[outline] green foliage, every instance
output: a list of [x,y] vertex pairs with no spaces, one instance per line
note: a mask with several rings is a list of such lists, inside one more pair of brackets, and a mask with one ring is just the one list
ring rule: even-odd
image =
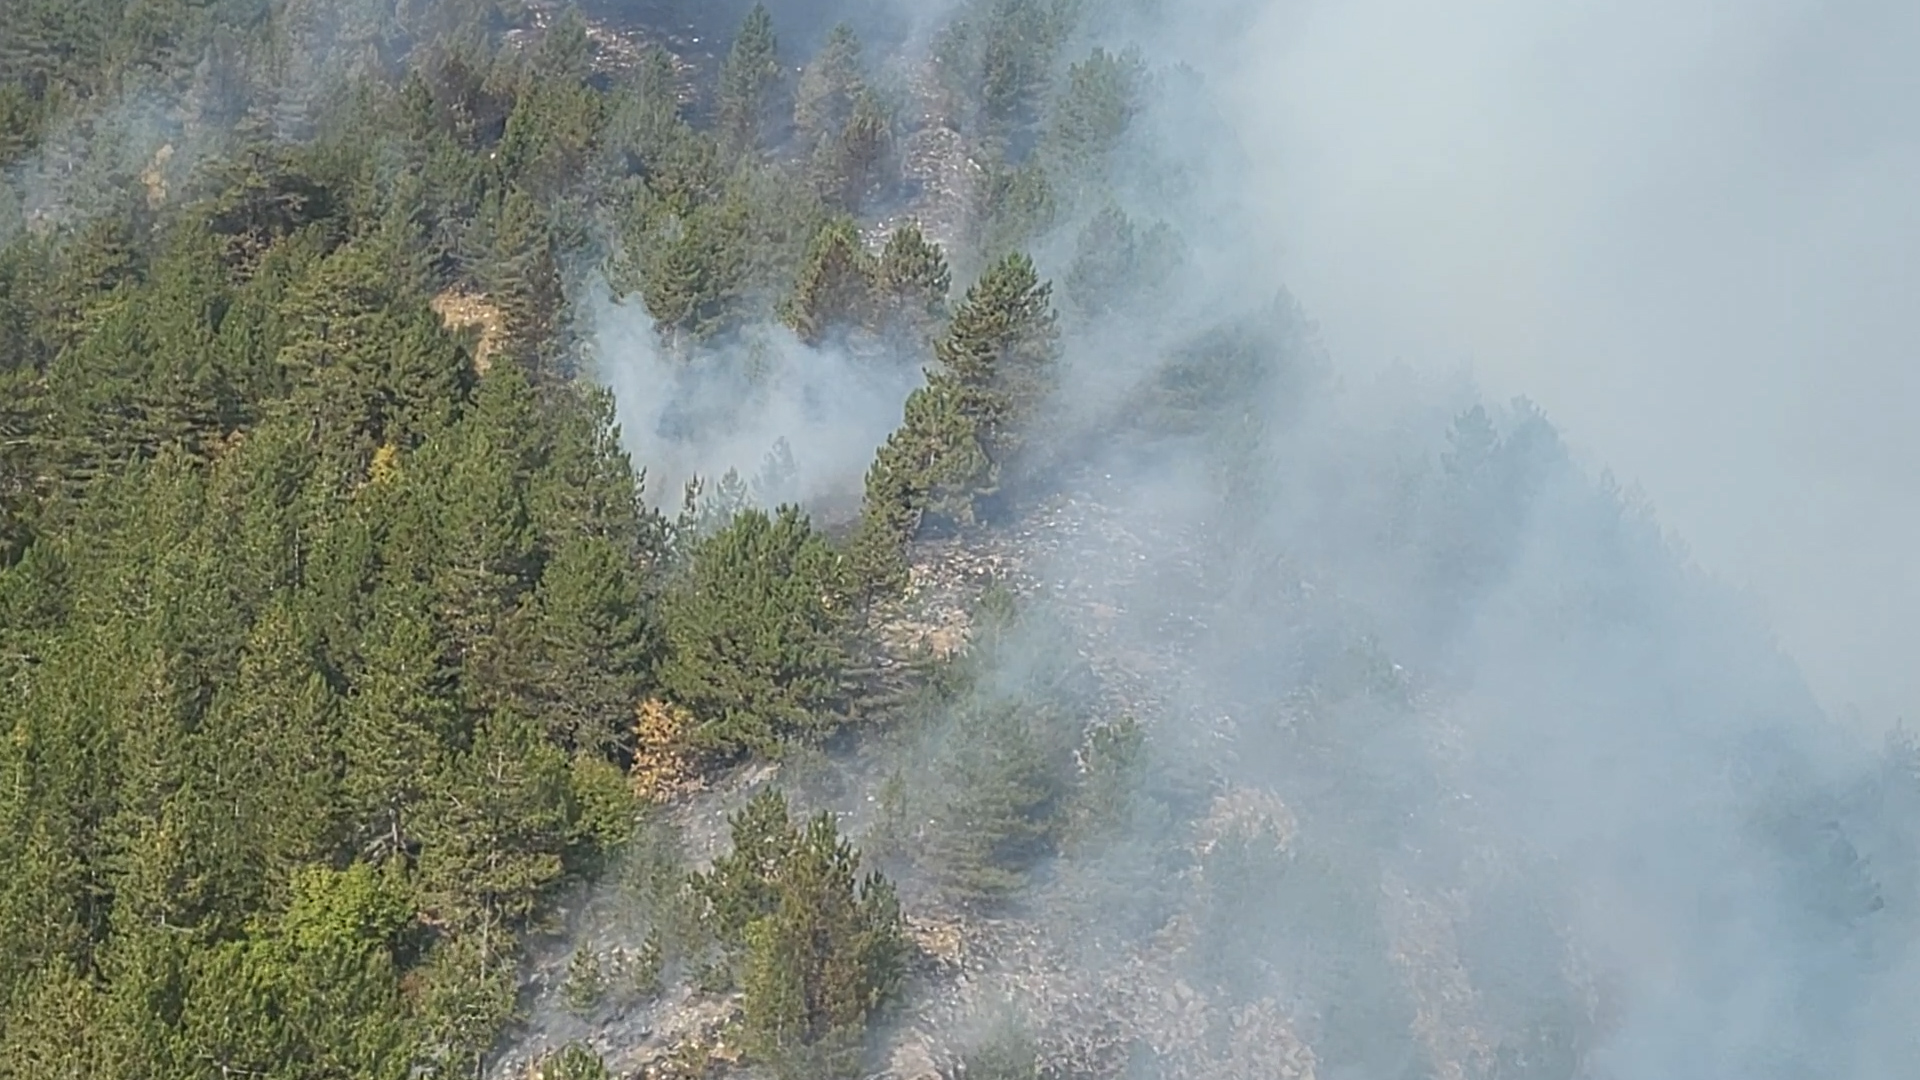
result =
[[882,471],[877,461],[868,471],[861,514],[848,550],[849,565],[860,583],[861,599],[871,601],[901,592],[909,585],[910,575],[906,549],[920,521],[910,505],[910,493]]
[[874,270],[874,291],[883,336],[889,345],[904,356],[915,356],[925,351],[945,317],[952,276],[941,247],[926,238],[917,224],[909,222],[892,232]]
[[605,121],[606,99],[586,83],[591,73],[591,46],[585,23],[573,12],[567,12],[548,29],[516,94],[496,155],[501,167],[528,188],[554,198],[586,178],[588,165],[595,158]]
[[716,196],[722,180],[717,143],[687,124],[681,114],[678,79],[670,54],[655,46],[644,52],[631,79],[612,93],[606,105],[607,115],[601,135],[602,167],[610,172],[630,174],[639,179],[649,194],[682,211]]
[[294,876],[287,912],[281,918],[279,932],[293,947],[313,951],[336,949],[350,953],[399,948],[403,934],[412,926],[414,914],[405,880],[391,872],[383,873],[367,863],[356,862],[342,872],[309,863]]
[[561,279],[547,214],[529,190],[515,186],[496,200],[490,199],[481,208],[482,226],[492,238],[492,249],[481,278],[492,303],[501,312],[500,345],[534,375],[546,374],[554,334],[564,300]]
[[764,4],[756,3],[746,17],[722,66],[718,91],[719,128],[723,146],[734,154],[752,151],[759,145],[782,73],[777,41],[770,14]]
[[44,131],[48,116],[45,100],[38,100],[22,85],[16,82],[0,83],[0,166],[12,165],[26,154],[39,140]]
[[658,327],[670,334],[671,340],[687,339],[695,343],[716,336],[738,324],[747,281],[747,208],[740,198],[731,197],[682,210],[666,205],[650,205],[630,223],[626,245],[628,252],[639,252],[637,272],[641,294]]
[[1085,60],[1069,68],[1064,90],[1049,112],[1049,124],[1041,154],[1055,171],[1084,183],[1102,180],[1106,161],[1118,145],[1143,103],[1147,77],[1145,62],[1135,49],[1117,55],[1096,47]]
[[1129,716],[1112,723],[1095,726],[1089,732],[1082,754],[1083,770],[1068,825],[1069,836],[1081,845],[1090,845],[1104,836],[1124,831],[1132,822],[1137,796],[1147,762],[1146,732],[1138,721]]
[[929,518],[946,526],[965,526],[975,522],[975,500],[996,492],[998,470],[980,443],[976,420],[966,412],[964,395],[956,379],[937,373],[907,397],[902,425],[887,438],[866,475],[862,515],[849,553],[853,568],[869,597],[897,591],[906,584],[905,548]]
[[[204,170],[191,212],[142,226],[91,229],[42,264],[9,253],[9,377],[23,384],[8,423],[11,549],[0,579],[9,730],[33,717],[31,740],[6,750],[9,879],[0,896],[0,939],[10,991],[0,1009],[0,1057],[116,1075],[187,1075],[213,1061],[256,1075],[404,1076],[417,1062],[466,1062],[490,1044],[511,1000],[515,939],[555,883],[594,866],[631,831],[632,803],[616,758],[652,661],[644,553],[652,535],[602,397],[534,385],[510,355],[483,380],[428,306],[420,235],[357,180],[363,159],[317,151],[241,156],[237,168]],[[510,214],[493,222],[503,283],[517,273]]]
[[816,188],[822,199],[848,212],[858,212],[864,207],[873,191],[887,180],[887,157],[892,145],[893,117],[880,97],[873,91],[863,90],[854,97],[850,114],[833,135],[823,139],[817,144],[810,160],[810,167]]
[[863,842],[864,849],[870,857],[885,865],[908,855],[907,846],[912,829],[909,814],[910,801],[904,771],[896,768],[878,787],[874,795],[875,814],[873,823]]
[[1077,237],[1074,260],[1064,282],[1067,298],[1077,314],[1090,320],[1149,307],[1144,301],[1170,282],[1183,257],[1177,235],[1164,223],[1157,223],[1142,233],[1124,212],[1110,205],[1092,217]]
[[601,1058],[591,1050],[577,1043],[570,1043],[543,1059],[535,1068],[535,1077],[539,1080],[611,1080],[611,1074]]
[[626,773],[619,765],[593,753],[576,753],[569,764],[570,784],[573,806],[573,849],[568,853],[573,863],[583,869],[600,870],[616,855],[625,854],[636,837],[639,809]]
[[794,507],[784,507],[771,516],[759,510],[742,511],[731,524],[694,545],[686,572],[662,597],[662,615],[669,652],[659,671],[660,684],[673,699],[691,709],[699,722],[695,737],[703,749],[726,756],[748,749],[770,750],[783,736],[821,734],[835,726],[833,712],[845,699],[852,630],[851,584],[845,561]]
[[928,384],[908,397],[902,426],[881,449],[874,465],[875,477],[889,501],[902,501],[917,517],[928,515],[959,526],[974,523],[974,499],[994,492],[997,470],[979,439],[979,419],[968,411],[968,397],[957,379],[943,374],[929,378]]
[[[962,526],[974,523],[980,500],[998,494],[1003,477],[1018,464],[1028,427],[1051,391],[1058,348],[1057,320],[1050,303],[1051,285],[1039,282],[1029,258],[1014,254],[998,262],[968,292],[934,351],[943,366],[905,402],[902,424],[881,447],[867,475],[862,516],[850,555],[869,594],[896,591],[904,582],[903,548],[928,520]],[[901,241],[900,264],[921,261],[906,250],[917,246],[909,236]],[[922,277],[941,279],[945,270],[922,261]]]
[[1135,424],[1151,432],[1189,435],[1205,433],[1218,444],[1243,439],[1288,404],[1284,397],[1314,372],[1318,359],[1310,345],[1310,328],[1290,299],[1283,295],[1267,308],[1212,328],[1174,350],[1140,389],[1127,411]]
[[740,956],[747,1040],[751,1052],[784,1076],[856,1076],[867,1022],[892,999],[903,975],[907,946],[897,900],[890,884],[877,874],[859,877],[860,856],[838,833],[829,813],[797,826],[790,821],[784,795],[767,789],[732,819],[733,850],[695,880],[719,935]]
[[509,645],[512,667],[525,673],[517,678],[520,705],[543,725],[550,739],[569,749],[602,759],[627,747],[633,705],[640,699],[655,642],[643,612],[644,580],[634,561],[633,542],[591,535],[565,534],[548,558],[535,589],[512,615]]
[[928,823],[914,839],[913,856],[958,901],[987,907],[1003,900],[1024,884],[1028,873],[1071,835],[1082,805],[1097,797],[1097,787],[1077,782],[1076,752],[1083,744],[1084,713],[1091,699],[1087,669],[1065,627],[1019,609],[1010,594],[998,587],[989,589],[975,609],[968,650],[930,683],[920,704],[920,731],[907,753],[917,772],[910,782],[915,817]]
[[708,917],[720,941],[738,948],[749,924],[771,913],[779,898],[773,883],[794,842],[795,833],[784,794],[768,788],[755,795],[742,810],[730,817],[732,848],[728,855],[717,857],[708,873],[695,877],[695,889],[707,903]]
[[953,315],[946,338],[936,345],[936,354],[946,372],[955,380],[961,407],[973,421],[986,456],[1005,470],[1026,443],[1026,428],[1053,389],[1060,342],[1056,316],[1051,306],[1051,284],[1040,282],[1030,257],[1016,253],[999,260],[971,287]]
[[1004,160],[989,159],[984,166],[974,193],[973,242],[978,252],[989,257],[999,257],[1035,243],[1051,228],[1060,213],[1060,202],[1053,183],[1043,165],[1037,162],[1016,165]]
[[797,184],[773,168],[738,171],[726,183],[707,178],[705,165],[694,176],[671,169],[648,179],[648,190],[635,198],[622,224],[622,250],[614,265],[615,286],[623,291],[637,288],[657,326],[675,348],[684,350],[734,331],[752,315],[765,310],[755,305],[789,291],[822,229],[829,224],[823,205],[807,184]]
[[450,408],[466,391],[469,369],[459,349],[447,338],[422,298],[409,295],[393,281],[389,253],[373,243],[347,245],[320,261],[312,271],[290,285],[277,314],[286,330],[277,360],[292,390],[282,409],[321,431],[321,451],[346,482],[363,473],[377,447],[388,442],[409,447],[447,424]]
[[581,1014],[589,1014],[599,1007],[608,991],[607,980],[598,956],[588,945],[577,946],[570,958],[563,988],[563,996],[569,1009]]
[[1501,430],[1488,410],[1478,404],[1457,415],[1447,434],[1448,448],[1441,453],[1437,496],[1426,510],[1430,539],[1425,554],[1428,572],[1439,593],[1458,606],[1503,576],[1523,533],[1533,500],[1543,478],[1562,465],[1565,453],[1549,424],[1523,399]]
[[972,106],[967,110],[971,126],[987,138],[1008,140],[1036,122],[1053,78],[1057,53],[1077,22],[1078,0],[972,0],[935,42],[934,55],[949,93]]
[[[521,6],[484,1],[312,4],[15,0],[0,40],[0,593],[0,968],[0,1075],[473,1076],[513,1009],[521,939],[568,878],[644,863],[648,944],[601,978],[642,994],[726,949],[711,982],[744,990],[754,1054],[788,1075],[844,1073],[900,975],[898,906],[826,821],[790,822],[784,801],[757,800],[736,822],[735,849],[696,890],[636,811],[628,768],[810,746],[867,703],[857,602],[904,584],[906,544],[924,527],[966,528],[1022,469],[1058,351],[1050,290],[1015,251],[1068,212],[1140,102],[1138,63],[1101,52],[1062,72],[1075,5],[1057,0],[975,0],[939,48],[964,126],[988,144],[978,250],[943,251],[909,223],[870,257],[857,216],[893,191],[895,100],[869,79],[856,37],[840,27],[802,72],[789,110],[771,16],[756,6],[724,59],[713,130],[689,121],[672,58],[653,48],[623,74],[597,73],[585,23],[562,13],[526,55],[501,45]],[[597,261],[619,294],[637,293],[681,359],[776,314],[815,344],[844,335],[856,354],[937,366],[874,461],[859,532],[842,552],[795,510],[753,511],[737,474],[672,524],[645,508],[606,393],[578,383],[567,287]],[[1084,784],[1071,778],[1080,714],[1061,697],[987,694],[975,673],[954,676],[952,744],[887,792],[895,854],[920,853],[965,895],[1000,895],[1065,835],[1126,814],[1124,737],[1093,736]],[[1155,233],[1097,238],[1067,293],[1082,314],[1152,288]],[[951,310],[949,257],[969,266],[1000,259]],[[762,501],[791,485],[791,449],[760,476]],[[551,1075],[602,1075],[579,1054],[546,1064]],[[939,820],[923,853],[907,833]],[[449,296],[482,309],[473,326]]]
[[661,930],[657,927],[649,932],[635,952],[623,955],[621,971],[630,992],[644,999],[657,995],[661,991],[666,952]]
[[874,260],[866,253],[854,222],[843,219],[830,223],[815,236],[782,313],[784,320],[805,343],[817,345],[852,326],[872,322]]
[[954,897],[968,902],[987,903],[1003,899],[1024,883],[1026,872],[1053,851],[1062,827],[1057,817],[1068,797],[1072,747],[1068,718],[1055,708],[1015,700],[975,697],[963,702],[951,716],[952,734],[935,797],[934,828],[922,855]]
[[814,147],[836,139],[853,117],[855,107],[865,90],[860,41],[851,26],[841,23],[833,27],[825,44],[802,70],[795,93],[794,124],[804,144]]

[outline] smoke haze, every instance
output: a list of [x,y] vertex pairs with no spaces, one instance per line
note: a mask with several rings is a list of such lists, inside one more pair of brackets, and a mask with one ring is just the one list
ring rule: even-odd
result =
[[698,477],[709,491],[730,470],[756,488],[749,495],[769,507],[780,502],[843,507],[858,503],[861,481],[876,448],[897,423],[900,403],[921,374],[912,366],[860,361],[833,347],[810,348],[778,324],[757,327],[726,348],[683,360],[665,355],[651,318],[637,299],[609,302],[604,285],[588,290],[597,377],[615,393],[624,444],[636,463],[646,466],[648,501],[672,511],[686,483]]
[[1466,364],[1498,396],[1524,393],[1540,401],[1585,457],[1644,489],[1709,570],[1754,590],[1829,707],[1857,705],[1876,728],[1903,716],[1920,697],[1911,614],[1920,608],[1920,498],[1911,464],[1920,460],[1920,328],[1911,315],[1920,286],[1920,80],[1920,8],[1889,1],[1536,5],[1488,0],[1448,7],[1370,0],[1364,3],[1264,3],[1233,53],[1231,90],[1272,252],[1344,366]]
[[[1268,431],[1251,450],[1217,428],[1090,460],[1129,542],[1082,538],[1033,564],[1056,598],[1094,589],[1111,656],[1157,658],[1154,746],[1287,803],[1287,868],[1262,886],[1254,920],[1222,929],[1252,984],[1288,1003],[1325,1076],[1897,1077],[1912,1065],[1914,838],[1869,734],[1832,723],[1834,707],[1856,702],[1880,729],[1920,695],[1906,615],[1920,606],[1917,400],[1914,251],[1920,250],[1920,13],[1891,3],[1613,5],[1217,2],[1137,14],[1094,36],[1149,49],[1157,103],[1139,122],[1114,194],[1141,223],[1169,219],[1186,243],[1178,287],[1111,318],[1067,322],[1066,431],[1115,425],[1160,364],[1222,324],[1240,322],[1286,374],[1233,400]],[[690,379],[668,370],[641,312],[609,307],[597,315],[603,359],[636,459],[660,476],[752,467],[779,437],[792,442],[807,495],[849,490],[898,415],[906,385],[871,381],[837,355],[769,336],[778,374],[752,385],[738,353]],[[1035,245],[1044,275],[1062,281],[1084,213]],[[1152,906],[1123,879],[1093,885],[1108,911]],[[728,419],[689,439],[671,418],[712,405]],[[1037,918],[1069,940],[1083,929],[1036,896]],[[1605,468],[1650,496],[1651,508],[1594,477]],[[1481,395],[1520,403],[1455,421]]]

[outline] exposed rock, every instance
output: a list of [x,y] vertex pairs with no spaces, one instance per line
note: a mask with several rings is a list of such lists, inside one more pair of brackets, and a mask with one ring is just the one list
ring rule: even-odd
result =
[[489,369],[492,355],[497,349],[505,329],[504,314],[483,295],[449,289],[433,297],[429,305],[446,327],[456,331],[477,328],[479,333],[472,364],[477,374],[484,375]]

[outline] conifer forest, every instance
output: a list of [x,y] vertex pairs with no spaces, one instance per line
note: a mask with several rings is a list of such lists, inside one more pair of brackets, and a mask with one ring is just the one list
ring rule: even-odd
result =
[[0,1080],[866,1080],[1527,1080],[1909,1076],[1920,1061],[1920,744],[1842,740],[1766,632],[1677,548],[1645,505],[1577,460],[1539,407],[1490,401],[1462,378],[1356,385],[1255,250],[1234,251],[1233,147],[1206,73],[1157,49],[1191,13],[1165,0],[765,0],[0,0]]

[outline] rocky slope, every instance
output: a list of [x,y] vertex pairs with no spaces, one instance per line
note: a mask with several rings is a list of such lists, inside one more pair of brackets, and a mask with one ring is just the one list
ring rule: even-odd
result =
[[[1302,829],[1347,837],[1353,828],[1339,799],[1318,782],[1288,783],[1327,764],[1302,760],[1298,773],[1248,759],[1269,752],[1249,732],[1272,725],[1273,702],[1237,702],[1210,687],[1218,621],[1232,624],[1235,596],[1205,573],[1211,550],[1199,519],[1149,507],[1094,476],[1073,496],[1055,496],[1008,530],[918,544],[909,600],[882,615],[881,636],[898,664],[964,647],[971,605],[996,581],[1061,615],[1100,685],[1089,725],[1131,716],[1146,724],[1154,740],[1198,766],[1206,793],[1194,818],[1178,827],[1170,903],[1135,908],[1123,879],[1108,880],[1111,855],[1063,860],[1038,872],[1019,902],[986,916],[950,902],[908,870],[901,894],[918,953],[904,1003],[885,1027],[874,1069],[900,1080],[960,1077],[968,1049],[1009,1005],[1030,1024],[1049,1076],[1120,1077],[1146,1055],[1166,1077],[1293,1080],[1317,1075],[1316,1038],[1350,1045],[1356,996],[1400,1003],[1365,1020],[1402,1029],[1378,1034],[1404,1062],[1446,1080],[1501,1076],[1501,1047],[1527,1034],[1489,1009],[1459,938],[1471,915],[1475,873],[1460,859],[1435,857],[1446,837],[1471,832],[1470,810],[1439,812],[1403,848],[1356,843],[1344,873],[1362,883],[1332,915],[1278,916],[1247,932],[1300,941],[1247,940],[1247,950],[1276,975],[1259,995],[1230,994],[1208,980],[1207,935],[1220,933],[1214,849],[1262,843],[1303,861],[1337,845],[1328,839],[1302,854]],[[565,1007],[567,961],[583,945],[608,969],[640,950],[647,928],[663,914],[628,883],[605,885],[573,914],[572,930],[541,948],[529,974],[530,1023],[493,1074],[516,1077],[545,1050],[574,1039],[591,1044],[621,1076],[667,1076],[732,1060],[726,1029],[738,1003],[727,993],[701,993],[685,970],[659,996],[616,998],[584,1017]],[[836,757],[747,770],[669,809],[664,830],[697,867],[724,845],[725,815],[765,783],[779,783],[809,806],[831,808],[857,840],[872,822],[885,764],[856,749]],[[1327,589],[1296,581],[1286,592],[1302,623],[1322,618]],[[1444,714],[1429,706],[1420,731],[1436,776],[1444,774]],[[1276,892],[1268,905],[1337,906]],[[1315,950],[1349,954],[1333,962],[1285,960]]]
[[[1098,685],[1087,726],[1135,718],[1202,792],[1196,807],[1153,841],[1174,848],[1162,903],[1134,898],[1113,853],[1043,866],[1018,902],[987,915],[953,904],[907,869],[899,885],[917,953],[902,1006],[883,1026],[872,1068],[898,1080],[957,1080],[969,1052],[1010,1004],[1027,1021],[1048,1075],[1117,1079],[1148,1061],[1171,1080],[1294,1080],[1321,1075],[1429,1075],[1450,1080],[1525,1074],[1534,1036],[1467,939],[1480,893],[1501,889],[1502,842],[1455,780],[1459,736],[1444,703],[1423,692],[1356,632],[1336,585],[1279,559],[1249,562],[1227,548],[1196,499],[1140,490],[1101,472],[1084,472],[1009,528],[916,544],[908,599],[877,614],[878,681],[903,683],[918,664],[965,649],[975,602],[996,582],[1059,617]],[[829,808],[858,842],[874,823],[889,763],[884,739],[856,739],[835,753],[744,770],[666,807],[635,867],[577,897],[528,961],[525,1023],[492,1064],[493,1077],[521,1077],[546,1051],[576,1040],[595,1048],[618,1076],[685,1077],[731,1067],[736,996],[703,988],[697,962],[648,958],[648,933],[680,917],[659,866],[703,866],[726,842],[726,816],[763,786],[776,782],[808,809]],[[905,197],[865,224],[873,243],[909,217],[945,244],[964,237],[979,167],[942,104],[929,71],[894,73],[909,93],[899,135]],[[1264,846],[1280,853],[1288,883],[1258,904],[1243,946],[1261,989],[1237,994],[1213,977],[1226,888],[1212,854]],[[616,67],[645,42],[664,43],[691,72],[715,60],[701,31],[599,21],[592,27],[605,64]],[[585,955],[608,987],[595,1007],[569,1007],[568,976]],[[1582,982],[1570,959],[1550,981],[1550,995],[1573,994],[1581,1028],[1599,1007],[1569,990]],[[660,988],[635,984],[659,967]]]

